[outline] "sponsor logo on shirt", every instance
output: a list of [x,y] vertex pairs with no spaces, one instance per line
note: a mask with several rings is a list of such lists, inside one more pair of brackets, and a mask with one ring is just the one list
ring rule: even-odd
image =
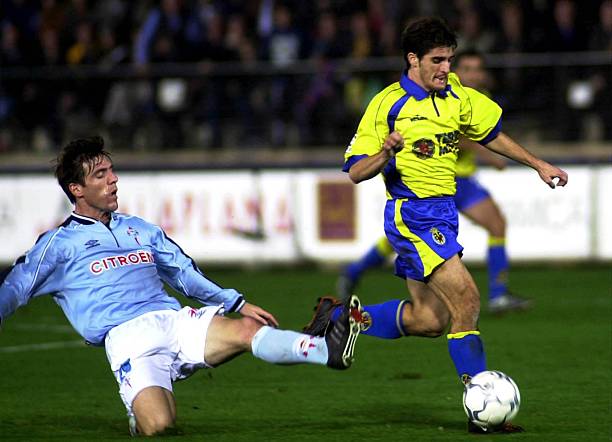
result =
[[119,255],[111,256],[98,260],[92,261],[89,266],[90,272],[96,275],[115,268],[146,263],[154,263],[154,259],[152,254],[143,250],[137,250],[139,251],[129,253],[125,255]]
[[86,249],[89,249],[97,246],[101,244],[100,243],[99,240],[92,239],[88,241],[84,244],[86,247]]
[[423,116],[419,115],[414,115],[416,116],[409,117],[409,120],[412,121],[416,121],[427,120],[427,118]]

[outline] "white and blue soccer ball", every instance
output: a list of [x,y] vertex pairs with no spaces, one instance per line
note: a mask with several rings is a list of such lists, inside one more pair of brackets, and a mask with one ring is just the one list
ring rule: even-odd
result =
[[507,375],[499,371],[483,371],[474,376],[465,387],[463,398],[463,406],[468,417],[472,422],[486,431],[490,431],[512,420],[518,413],[521,399],[519,390],[515,382]]

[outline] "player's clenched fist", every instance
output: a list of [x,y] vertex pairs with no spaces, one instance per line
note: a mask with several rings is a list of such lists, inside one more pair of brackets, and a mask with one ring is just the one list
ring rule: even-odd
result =
[[404,145],[404,140],[402,136],[399,132],[395,131],[389,134],[385,140],[381,149],[385,150],[389,157],[393,157],[403,149]]

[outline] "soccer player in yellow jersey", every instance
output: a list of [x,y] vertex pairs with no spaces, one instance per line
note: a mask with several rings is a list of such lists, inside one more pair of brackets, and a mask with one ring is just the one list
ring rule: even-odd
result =
[[[364,333],[388,339],[409,336],[437,337],[447,332],[449,353],[460,379],[466,383],[476,374],[487,369],[485,354],[477,324],[480,310],[480,296],[473,279],[461,260],[462,246],[457,242],[458,216],[453,197],[456,191],[455,176],[459,136],[463,135],[496,152],[533,168],[544,182],[553,188],[567,184],[567,173],[534,156],[501,131],[501,108],[480,92],[462,85],[450,68],[456,46],[456,37],[445,22],[437,18],[422,18],[408,25],[402,35],[403,56],[407,66],[399,81],[390,85],[372,99],[345,154],[345,170],[355,184],[382,174],[385,182],[387,198],[384,214],[385,233],[398,256],[396,260],[396,275],[406,280],[411,300],[393,300],[365,307]],[[319,302],[314,318],[304,329],[319,335],[339,314],[339,309],[328,297]],[[513,431],[517,427],[503,427],[507,431]]]
[[[488,277],[488,308],[491,313],[501,313],[513,310],[522,310],[529,307],[530,301],[510,293],[508,287],[508,277],[509,263],[505,246],[506,221],[499,208],[489,193],[475,178],[477,158],[498,169],[505,168],[505,160],[477,143],[462,136],[459,140],[459,149],[456,167],[456,191],[454,198],[457,210],[474,222],[487,230],[489,237],[487,255]],[[383,236],[362,256],[345,267],[338,280],[337,286],[338,296],[343,299],[351,295],[362,276],[367,270],[382,265],[394,252],[387,238]],[[487,80],[483,56],[478,51],[468,50],[457,54],[453,63],[453,70],[458,76],[463,86],[467,86],[485,93]]]

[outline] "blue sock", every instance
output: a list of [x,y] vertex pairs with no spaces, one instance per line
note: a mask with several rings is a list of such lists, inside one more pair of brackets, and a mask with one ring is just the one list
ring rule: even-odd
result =
[[302,363],[309,363],[325,365],[328,359],[328,352],[324,337],[316,337],[288,330],[280,330],[267,326],[263,326],[254,336],[251,343],[252,350],[252,354],[256,357],[270,363],[288,365]]
[[[410,302],[405,300],[392,300],[379,304],[363,306],[364,314],[366,320],[366,324],[369,323],[361,333],[365,335],[373,336],[385,339],[396,339],[409,334],[403,329],[402,320],[402,314],[405,303]],[[336,308],[331,317],[331,321],[336,321],[340,314],[342,308]]]
[[489,239],[489,244],[487,256],[489,287],[489,298],[490,300],[502,295],[507,292],[509,262],[507,257],[504,238],[492,238]]
[[449,352],[459,376],[463,381],[464,374],[471,377],[480,372],[486,370],[486,358],[482,342],[480,338],[480,332],[476,331],[466,331],[447,335]]
[[368,269],[380,266],[385,262],[386,256],[380,252],[377,246],[373,246],[369,251],[358,260],[348,265],[345,269],[345,274],[350,280],[354,282],[358,281],[363,273]]

